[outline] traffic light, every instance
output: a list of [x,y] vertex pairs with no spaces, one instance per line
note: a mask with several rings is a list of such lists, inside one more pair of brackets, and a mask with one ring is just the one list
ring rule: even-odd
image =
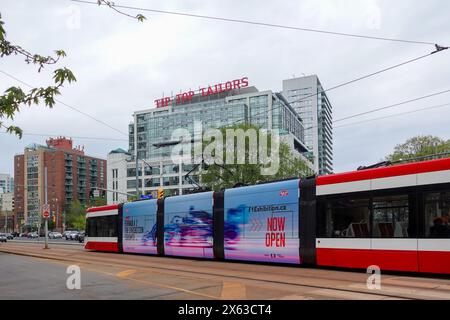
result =
[[56,215],[55,213],[52,217],[52,220],[55,224],[56,222]]
[[164,198],[164,189],[160,188],[158,190],[158,199],[160,199]]

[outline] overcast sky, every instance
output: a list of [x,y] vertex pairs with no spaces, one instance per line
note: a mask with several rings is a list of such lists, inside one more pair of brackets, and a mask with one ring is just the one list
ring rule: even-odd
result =
[[[68,66],[74,73],[78,81],[63,88],[58,99],[87,113],[126,133],[134,111],[153,107],[154,100],[170,93],[247,76],[250,83],[260,90],[280,91],[283,79],[316,73],[326,88],[433,51],[432,46],[341,37],[329,35],[139,11],[126,11],[133,15],[141,13],[148,19],[142,23],[118,14],[109,8],[71,2],[67,0],[0,0],[0,10],[9,41],[34,52],[46,55],[62,48],[68,55],[58,66]],[[378,1],[374,0],[232,1],[188,1],[114,0],[118,4],[258,21],[341,32],[409,39],[450,45],[450,2],[446,0],[437,1]],[[414,63],[329,92],[335,119],[421,96],[450,89],[450,49]],[[334,172],[342,172],[379,161],[398,144],[415,135],[434,135],[450,139],[450,106],[392,118],[334,129]],[[109,151],[118,147],[128,148],[128,137],[58,103],[52,110],[41,106],[23,107],[14,120],[26,133],[41,134],[45,136],[24,135],[21,140],[12,135],[0,133],[0,172],[13,173],[13,155],[22,152],[25,146],[34,142],[44,144],[47,134],[73,137],[75,144],[84,145],[88,154],[105,158]],[[0,69],[34,86],[50,85],[53,65],[38,74],[36,66],[26,64],[21,56],[0,58]],[[450,102],[450,93],[339,123],[339,125]],[[0,73],[0,91],[20,84]],[[86,139],[81,137],[119,139],[112,141]]]

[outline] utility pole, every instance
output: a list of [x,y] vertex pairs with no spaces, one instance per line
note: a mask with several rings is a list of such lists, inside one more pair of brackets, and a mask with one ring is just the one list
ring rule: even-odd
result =
[[56,216],[55,218],[56,228],[58,231],[59,232],[58,222],[59,222],[58,216],[59,214],[58,200],[56,197]]
[[[0,196],[0,214],[3,209],[3,197],[1,193]],[[3,232],[7,233],[7,210],[5,210],[5,225],[4,227],[5,231]]]
[[[47,173],[47,167],[45,167],[44,170],[44,175],[45,193],[45,204],[47,207],[48,203],[48,192]],[[48,218],[44,218],[45,220],[45,249],[48,249]]]
[[141,191],[142,189],[141,194],[144,195],[145,195],[145,189],[144,191],[145,183],[145,164],[143,160],[142,162],[142,186]]

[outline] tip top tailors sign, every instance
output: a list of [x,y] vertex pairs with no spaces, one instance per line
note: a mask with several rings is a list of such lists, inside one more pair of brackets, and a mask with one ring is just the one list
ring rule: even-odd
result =
[[[201,94],[202,98],[214,94],[216,94],[242,88],[248,87],[248,77],[242,77],[244,78],[228,81],[224,83],[219,83],[211,86],[200,88],[197,92],[197,94]],[[191,90],[178,94],[174,97],[164,97],[160,99],[157,99],[154,101],[157,108],[166,107],[170,104],[175,104],[177,105],[186,103],[191,101],[196,92]]]

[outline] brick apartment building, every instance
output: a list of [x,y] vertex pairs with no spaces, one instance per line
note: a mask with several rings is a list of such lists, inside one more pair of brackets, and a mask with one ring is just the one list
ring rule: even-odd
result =
[[46,146],[33,144],[25,148],[24,153],[14,156],[14,176],[15,180],[14,197],[14,209],[15,231],[21,231],[41,223],[41,209],[45,201],[45,168],[47,168],[47,196],[52,216],[55,215],[56,230],[63,230],[65,222],[65,212],[73,200],[78,200],[85,205],[89,204],[91,189],[97,187],[106,188],[106,160],[92,157],[85,155],[83,147],[78,146],[74,148],[72,140],[64,137],[59,137],[46,140]]

